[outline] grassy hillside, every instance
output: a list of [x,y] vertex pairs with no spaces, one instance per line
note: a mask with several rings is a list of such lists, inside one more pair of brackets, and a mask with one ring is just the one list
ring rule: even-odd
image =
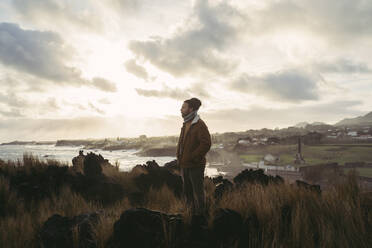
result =
[[[211,214],[208,219],[209,227],[212,226],[214,209],[223,208],[228,208],[236,211],[248,221],[254,219],[257,226],[255,233],[249,236],[250,247],[368,247],[372,241],[372,202],[371,195],[360,191],[355,176],[351,175],[345,180],[338,183],[320,195],[314,192],[288,184],[270,184],[266,186],[258,184],[247,184],[224,194],[219,202],[214,199],[215,186],[210,178],[205,178],[205,187],[208,209]],[[145,195],[145,201],[140,205],[133,204],[126,196],[108,204],[91,200],[84,194],[76,193],[71,185],[64,183],[59,186],[50,182],[54,186],[42,198],[28,198],[22,193],[24,189],[14,186],[20,180],[28,180],[30,176],[43,175],[50,166],[65,167],[56,161],[41,162],[37,158],[25,156],[23,161],[13,162],[0,162],[0,247],[40,247],[40,241],[38,233],[45,221],[52,215],[56,213],[66,216],[75,216],[82,213],[97,211],[101,212],[99,222],[94,229],[97,247],[106,247],[107,242],[113,231],[113,225],[123,211],[133,207],[139,206],[168,213],[181,214],[187,223],[190,219],[190,211],[183,200],[175,195],[167,185],[157,189],[151,189]],[[121,185],[128,192],[139,191],[133,180],[141,174],[137,171],[121,172],[115,169],[103,171],[109,179]],[[71,177],[75,176],[71,168],[67,168],[66,176]],[[37,185],[43,182],[33,181],[33,185]],[[44,190],[49,185],[45,183]],[[79,237],[75,235],[76,241]]]

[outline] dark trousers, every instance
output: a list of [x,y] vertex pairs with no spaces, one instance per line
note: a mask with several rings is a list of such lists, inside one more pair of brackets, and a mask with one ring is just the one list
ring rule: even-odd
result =
[[192,214],[204,214],[205,206],[204,180],[204,173],[205,167],[198,167],[194,168],[181,168],[181,174],[183,182],[183,192],[186,199],[187,204],[191,207]]

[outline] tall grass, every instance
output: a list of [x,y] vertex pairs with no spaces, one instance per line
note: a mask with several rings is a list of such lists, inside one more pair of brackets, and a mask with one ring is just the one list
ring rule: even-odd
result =
[[[366,230],[366,225],[371,223],[372,212],[369,212],[368,216],[363,215],[364,210],[361,203],[366,200],[360,190],[355,175],[349,175],[348,179],[333,186],[328,190],[319,195],[314,192],[288,184],[263,186],[259,185],[246,185],[240,189],[224,195],[220,202],[220,207],[229,208],[241,213],[246,219],[253,215],[257,216],[261,227],[262,237],[261,243],[263,247],[364,247],[368,247],[372,242],[370,230]],[[368,206],[372,207],[372,201],[370,201]]]
[[[227,208],[237,211],[245,220],[256,220],[257,229],[248,231],[250,247],[368,247],[372,242],[371,236],[372,218],[372,197],[361,190],[356,179],[355,175],[350,174],[346,179],[335,184],[320,195],[314,192],[288,184],[262,186],[258,184],[247,184],[224,194],[219,202],[215,202],[214,195],[215,186],[210,179],[205,178],[206,205],[210,213],[208,226],[212,228],[213,212],[219,208]],[[37,201],[33,201],[27,205],[23,204],[24,200],[10,184],[10,179],[19,169],[30,172],[42,171],[51,165],[64,166],[56,161],[42,161],[31,155],[25,155],[22,161],[15,161],[1,162],[0,168],[0,247],[40,247],[40,239],[38,234],[44,222],[54,214],[58,214],[70,217],[89,212],[99,212],[99,223],[93,228],[98,247],[104,247],[113,232],[113,224],[119,219],[122,212],[132,207],[128,199],[124,198],[114,204],[104,207],[96,202],[89,201],[66,185],[59,190],[59,194],[53,194],[48,198]],[[185,205],[185,201],[176,197],[166,185],[159,189],[150,189],[147,193],[144,207],[172,214],[181,214],[184,218],[185,224],[190,222],[190,208]],[[136,191],[133,181],[138,172],[120,172],[114,168],[103,171],[112,181],[121,184],[127,191]],[[74,243],[78,244],[79,238],[75,230]]]

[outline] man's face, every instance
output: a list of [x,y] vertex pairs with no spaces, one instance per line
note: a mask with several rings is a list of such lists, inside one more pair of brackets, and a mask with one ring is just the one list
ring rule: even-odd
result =
[[181,108],[181,113],[183,118],[184,117],[189,114],[189,113],[193,111],[193,110],[191,107],[190,109],[188,103],[184,102]]

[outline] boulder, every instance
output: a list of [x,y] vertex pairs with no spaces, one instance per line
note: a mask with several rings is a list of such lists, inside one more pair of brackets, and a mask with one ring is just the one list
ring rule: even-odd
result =
[[105,163],[106,162],[105,160],[100,154],[98,155],[92,152],[90,152],[85,156],[84,163],[84,174],[89,177],[99,177],[103,175],[102,173],[102,169],[101,164]]
[[76,230],[78,237],[78,247],[87,248],[93,248],[97,247],[95,237],[92,227],[97,224],[99,216],[98,213],[88,213],[86,214],[82,214],[71,218],[62,216],[57,214],[50,217],[43,225],[40,231],[39,236],[41,240],[43,247],[52,247],[57,248],[74,247],[74,230]]
[[220,208],[215,211],[212,230],[213,234],[213,240],[215,243],[215,247],[238,247],[238,245],[241,241],[243,228],[243,219],[241,215],[237,212],[230,209],[226,209]]
[[210,230],[208,228],[208,222],[206,217],[207,216],[198,214],[196,215],[192,215],[191,218],[191,222],[189,226],[187,227],[187,231],[184,236],[183,242],[182,243],[182,247],[186,248],[188,247],[199,248],[203,248],[216,247],[212,245],[211,234]]
[[163,185],[167,185],[174,193],[176,196],[180,196],[182,192],[182,181],[181,176],[175,174],[168,170],[167,168],[161,167],[154,161],[147,161],[146,165],[142,165],[142,168],[148,173],[143,173],[133,179],[138,189],[141,191],[146,193],[151,187],[155,189],[160,189]]
[[239,186],[243,185],[245,183],[256,183],[267,186],[270,183],[281,183],[285,181],[279,176],[274,177],[270,175],[266,175],[262,169],[255,170],[249,169],[250,170],[246,169],[242,171],[233,179],[233,180],[236,185]]
[[72,164],[73,164],[72,168],[77,172],[83,173],[84,163],[85,155],[83,154],[83,150],[80,150],[79,153],[80,154],[72,159]]
[[119,220],[115,222],[113,234],[110,239],[108,247],[145,248],[167,247],[172,248],[181,247],[183,236],[183,221],[181,215],[170,215],[155,211],[143,208],[135,208],[124,211],[121,215]]
[[222,179],[216,186],[214,194],[214,198],[219,201],[224,193],[233,189],[233,185],[230,181],[226,179]]
[[180,169],[178,165],[178,162],[176,158],[175,160],[165,163],[163,167],[173,172],[178,172]]

